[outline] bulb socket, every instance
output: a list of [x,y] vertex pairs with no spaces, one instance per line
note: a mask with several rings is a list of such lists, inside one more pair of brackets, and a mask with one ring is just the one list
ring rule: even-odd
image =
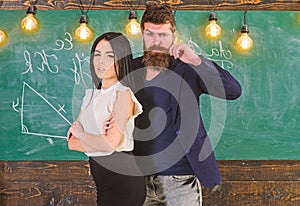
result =
[[249,29],[247,25],[245,24],[242,26],[241,33],[249,33]]
[[137,17],[135,11],[131,10],[128,18],[129,20],[133,19],[137,19]]
[[88,23],[87,16],[86,15],[82,15],[79,22],[80,24],[83,23]]
[[31,14],[29,13],[34,14],[35,14],[35,12],[37,8],[35,6],[31,5],[32,6],[29,6],[26,12],[27,14]]
[[209,21],[213,20],[217,20],[217,18],[215,12],[211,12],[209,17]]

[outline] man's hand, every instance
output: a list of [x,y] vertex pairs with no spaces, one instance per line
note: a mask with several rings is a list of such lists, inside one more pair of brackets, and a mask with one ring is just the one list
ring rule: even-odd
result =
[[201,58],[186,44],[176,44],[172,45],[169,51],[170,55],[174,57],[176,59],[178,58],[185,63],[190,64],[195,66],[199,66],[201,63]]

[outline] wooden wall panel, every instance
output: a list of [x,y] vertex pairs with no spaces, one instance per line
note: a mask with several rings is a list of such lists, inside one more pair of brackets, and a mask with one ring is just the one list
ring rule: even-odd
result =
[[61,206],[76,205],[81,206],[86,205],[91,206],[95,205],[96,194],[95,187],[89,172],[89,166],[87,162],[83,161],[57,161],[53,162],[49,161],[4,161],[0,163],[1,167],[0,176],[0,206],[37,206],[35,205]]
[[222,176],[224,181],[247,181],[251,180],[256,181],[289,181],[296,180],[300,181],[300,160],[281,160],[283,161],[275,160],[258,160],[260,161],[250,160],[243,161],[235,160],[228,161],[219,161],[220,167],[221,172],[222,170]]
[[75,179],[71,181],[64,181],[60,182],[52,181],[26,182],[11,182],[2,188],[1,185],[0,205],[3,206],[68,206],[96,206],[96,197],[95,188],[93,182],[89,181],[88,182]]
[[[96,10],[103,9],[129,10],[131,7],[138,10],[144,10],[147,3],[152,2],[158,2],[162,3],[165,2],[171,5],[174,9],[183,10],[246,10],[257,10],[298,11],[300,10],[300,4],[299,0],[150,0],[152,1],[146,0],[95,0],[94,5],[90,8]],[[55,9],[60,10],[75,9],[79,9],[78,4],[79,0],[11,0],[2,0],[3,3],[1,9],[10,10],[25,10],[29,6],[31,2],[35,3],[39,10],[50,10]],[[81,0],[83,6],[86,10],[89,6],[89,3],[93,0]]]
[[204,196],[204,206],[263,206],[300,206],[300,181],[224,181],[220,190],[212,194]]
[[[61,206],[75,205],[82,206],[84,205],[95,206],[96,196],[95,186],[89,171],[89,164],[85,161],[0,161],[0,206],[38,205]],[[230,161],[218,161],[223,180],[221,187],[211,190],[203,189],[204,202],[204,206],[296,206],[300,205],[300,161],[291,160],[285,161],[278,161],[274,160],[270,161],[257,161],[253,160],[243,161],[238,160]]]

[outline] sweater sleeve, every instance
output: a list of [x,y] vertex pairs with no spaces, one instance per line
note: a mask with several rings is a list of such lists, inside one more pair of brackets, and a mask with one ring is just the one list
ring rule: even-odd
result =
[[199,83],[201,88],[204,93],[217,97],[224,99],[231,100],[237,99],[241,94],[241,92],[242,92],[240,83],[226,70],[225,70],[219,66],[219,65],[212,61],[207,59],[200,55],[202,62],[199,66],[194,66],[190,65],[195,71],[198,75],[199,79]]

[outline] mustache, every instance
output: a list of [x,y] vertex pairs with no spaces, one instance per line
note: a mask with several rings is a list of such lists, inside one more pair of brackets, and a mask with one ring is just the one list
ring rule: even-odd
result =
[[160,51],[164,53],[169,53],[169,49],[159,46],[153,45],[155,46],[151,46],[145,50],[147,51],[151,51],[155,50]]

